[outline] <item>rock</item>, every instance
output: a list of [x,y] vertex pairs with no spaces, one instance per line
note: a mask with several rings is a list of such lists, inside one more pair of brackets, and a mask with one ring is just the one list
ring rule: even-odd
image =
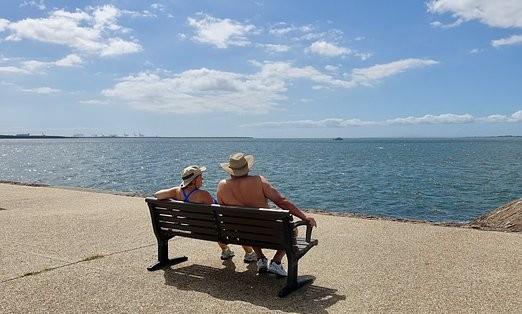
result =
[[522,199],[518,199],[481,216],[469,223],[470,227],[487,230],[491,230],[515,232],[522,232]]

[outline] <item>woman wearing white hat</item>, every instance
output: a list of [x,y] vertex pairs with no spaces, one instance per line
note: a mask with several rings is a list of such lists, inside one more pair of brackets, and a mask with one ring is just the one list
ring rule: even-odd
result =
[[[172,188],[158,191],[154,195],[158,200],[167,199],[173,199],[190,203],[209,204],[216,203],[208,191],[200,189],[203,184],[203,173],[206,169],[206,167],[194,165],[183,168],[181,176],[182,181],[180,185]],[[235,255],[226,244],[218,243],[222,251],[221,258],[223,261],[231,258]],[[256,256],[254,260],[258,260]]]

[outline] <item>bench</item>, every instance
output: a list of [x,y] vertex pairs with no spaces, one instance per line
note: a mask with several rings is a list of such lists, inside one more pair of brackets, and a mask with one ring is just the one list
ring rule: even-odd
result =
[[[153,229],[158,243],[158,261],[147,269],[151,272],[170,265],[174,265],[189,260],[186,256],[169,259],[168,254],[168,240],[177,236],[230,244],[244,245],[277,250],[285,250],[288,262],[288,270],[287,285],[279,292],[279,296],[283,297],[309,283],[313,280],[298,278],[298,261],[314,246],[318,244],[317,240],[311,238],[312,228],[306,221],[292,222],[292,215],[286,210],[277,209],[247,208],[216,205],[195,204],[172,200],[158,200],[152,196],[145,199],[150,211]],[[306,238],[296,237],[293,231],[300,226],[306,226]]]

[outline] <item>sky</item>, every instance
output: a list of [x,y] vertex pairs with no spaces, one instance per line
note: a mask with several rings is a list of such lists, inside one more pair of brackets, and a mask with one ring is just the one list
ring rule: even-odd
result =
[[0,2],[0,134],[92,135],[201,136],[246,136],[270,138],[363,137],[437,137],[522,135],[522,0],[459,0],[343,1],[177,1],[53,1],[49,0],[19,1]]

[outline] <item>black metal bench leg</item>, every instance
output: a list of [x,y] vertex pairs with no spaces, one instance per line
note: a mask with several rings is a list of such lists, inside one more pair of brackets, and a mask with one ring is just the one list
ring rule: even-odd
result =
[[284,288],[279,291],[279,297],[283,298],[291,293],[312,282],[314,279],[298,279],[298,265],[297,261],[289,261],[288,271],[287,284]]
[[168,257],[168,240],[158,240],[158,262],[155,263],[147,268],[148,271],[154,271],[163,268],[167,266],[178,264],[184,262],[188,260],[188,257],[184,256],[170,259]]

